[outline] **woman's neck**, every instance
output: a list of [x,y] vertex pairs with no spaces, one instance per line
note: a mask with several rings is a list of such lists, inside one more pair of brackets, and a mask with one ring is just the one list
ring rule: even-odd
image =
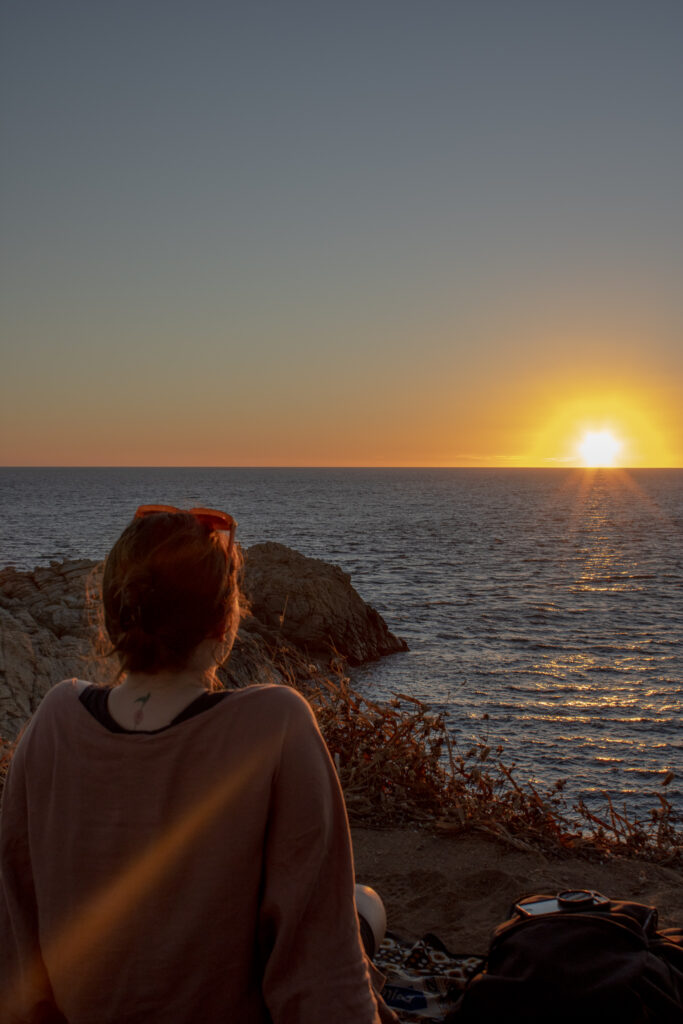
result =
[[110,692],[108,699],[109,712],[116,721],[126,729],[154,730],[165,727],[182,711],[199,696],[210,688],[210,682],[204,672],[189,669],[178,672],[166,672],[155,674],[129,673],[121,683]]
[[210,684],[205,673],[199,670],[186,669],[178,672],[163,672],[151,674],[145,673],[128,673],[124,678],[118,689],[137,693],[144,690],[156,694],[164,694],[184,692],[190,689],[205,690],[210,688]]

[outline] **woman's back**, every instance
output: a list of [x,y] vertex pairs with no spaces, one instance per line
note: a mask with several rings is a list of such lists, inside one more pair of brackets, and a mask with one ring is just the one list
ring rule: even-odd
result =
[[72,1024],[217,1024],[221,1022],[293,1024],[370,1024],[381,1019],[360,942],[348,824],[337,776],[309,706],[285,686],[254,686],[214,700],[216,663],[228,655],[239,623],[239,550],[234,544],[236,522],[226,513],[200,507],[186,512],[168,506],[142,505],[106,557],[101,601],[105,626],[123,681],[103,702],[76,680],[62,682],[47,695],[19,744],[6,780],[0,824],[0,1023],[68,1021]]
[[[285,686],[256,686],[235,692],[200,714],[155,733],[110,733],[81,703],[75,681],[59,684],[46,698],[27,731],[8,777],[2,822],[4,881],[12,928],[19,929],[24,967],[30,945],[40,953],[56,1002],[71,1024],[112,1021],[241,1022],[376,1021],[377,1008],[358,940],[358,926],[353,906],[353,873],[344,808],[335,773],[307,703]],[[26,915],[26,906],[36,907],[35,920]]]

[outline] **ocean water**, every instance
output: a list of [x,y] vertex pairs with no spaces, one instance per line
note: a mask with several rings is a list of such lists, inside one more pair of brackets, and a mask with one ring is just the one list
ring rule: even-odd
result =
[[[0,469],[0,564],[26,568],[69,557],[102,558],[139,503],[203,504],[228,510],[239,520],[238,537],[245,546],[270,539],[343,566],[364,598],[372,603],[412,649],[355,671],[354,685],[375,699],[406,692],[449,714],[451,732],[461,748],[482,732],[505,747],[507,761],[517,764],[517,777],[547,784],[566,777],[568,794],[598,805],[604,790],[629,811],[645,814],[662,791],[683,810],[683,471],[679,470],[277,469],[106,469]],[[668,769],[677,775],[665,791],[660,785]]]

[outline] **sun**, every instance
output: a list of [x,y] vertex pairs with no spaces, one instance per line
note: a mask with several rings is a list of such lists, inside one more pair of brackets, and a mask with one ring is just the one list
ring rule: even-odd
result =
[[578,448],[584,467],[611,467],[615,465],[616,458],[622,447],[622,442],[607,430],[587,431],[579,444]]

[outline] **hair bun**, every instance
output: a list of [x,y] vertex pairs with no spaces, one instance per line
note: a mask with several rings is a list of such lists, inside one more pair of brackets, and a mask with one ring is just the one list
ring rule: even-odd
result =
[[149,583],[141,581],[130,581],[121,590],[119,621],[122,630],[127,631],[134,628],[139,628],[146,632],[151,633],[155,632],[156,621],[158,617],[154,605],[157,594],[156,589]]

